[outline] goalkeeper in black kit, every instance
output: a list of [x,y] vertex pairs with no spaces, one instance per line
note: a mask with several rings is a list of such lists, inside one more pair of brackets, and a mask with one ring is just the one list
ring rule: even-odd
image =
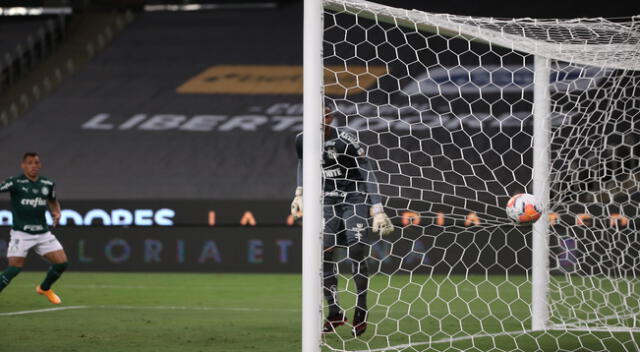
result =
[[[390,234],[394,229],[389,217],[385,213],[378,190],[377,181],[366,153],[366,147],[362,145],[354,135],[331,126],[334,117],[331,105],[325,109],[324,124],[324,150],[323,154],[324,204],[323,208],[324,224],[323,292],[328,304],[329,311],[323,327],[323,333],[335,332],[335,328],[345,324],[347,320],[345,313],[338,303],[337,290],[337,265],[333,257],[334,249],[339,246],[346,247],[357,291],[357,302],[352,324],[352,335],[358,336],[364,333],[367,327],[367,301],[368,277],[367,259],[371,247],[363,241],[369,229],[368,220],[372,216],[371,230],[382,235]],[[296,146],[298,158],[297,179],[297,187],[291,207],[291,213],[296,220],[302,216],[303,205],[302,196],[303,192],[302,179],[303,136],[301,132],[296,138]]]

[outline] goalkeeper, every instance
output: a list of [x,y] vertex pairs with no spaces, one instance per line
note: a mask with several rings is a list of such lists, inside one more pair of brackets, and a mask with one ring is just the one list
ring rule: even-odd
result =
[[[337,265],[333,258],[334,249],[338,246],[346,246],[357,291],[357,302],[352,324],[352,334],[357,337],[366,331],[368,272],[366,260],[371,247],[363,241],[368,229],[368,217],[372,216],[372,230],[384,236],[394,231],[393,226],[385,212],[377,188],[377,181],[366,153],[365,146],[361,145],[354,135],[330,126],[334,118],[332,104],[326,104],[324,120],[323,176],[324,182],[324,224],[323,293],[328,304],[329,312],[323,328],[324,333],[335,332],[335,328],[344,324],[347,320],[344,312],[339,305],[337,295]],[[291,205],[291,212],[295,220],[302,217],[303,204],[302,197],[303,192],[302,179],[303,136],[301,132],[296,138],[296,146],[298,158],[297,179],[297,186],[294,199]]]

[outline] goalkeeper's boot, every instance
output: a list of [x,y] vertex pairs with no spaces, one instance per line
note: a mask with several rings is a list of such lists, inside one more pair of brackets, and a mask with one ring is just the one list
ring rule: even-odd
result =
[[367,327],[367,311],[360,308],[356,308],[354,315],[352,329],[352,335],[355,337],[362,335],[366,331]]
[[41,295],[43,295],[53,304],[61,304],[62,302],[60,298],[51,289],[47,290],[46,291],[41,289],[40,285],[39,284],[36,288],[36,292]]
[[325,333],[334,333],[336,327],[344,325],[347,321],[346,316],[342,311],[337,312],[339,313],[334,314],[330,314],[326,319],[323,328],[322,332]]

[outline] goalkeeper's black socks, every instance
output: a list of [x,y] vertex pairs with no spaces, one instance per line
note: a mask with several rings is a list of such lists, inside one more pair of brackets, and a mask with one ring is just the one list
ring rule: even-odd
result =
[[338,281],[336,275],[337,268],[336,264],[332,260],[332,256],[330,252],[325,252],[323,264],[323,274],[324,278],[323,283],[323,290],[324,296],[327,302],[329,310],[329,316],[333,316],[337,315],[340,311],[337,294],[337,287]]

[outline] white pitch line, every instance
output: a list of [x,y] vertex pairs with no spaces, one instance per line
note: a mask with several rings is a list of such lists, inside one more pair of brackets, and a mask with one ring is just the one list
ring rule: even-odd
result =
[[123,305],[100,305],[98,306],[87,306],[87,308],[117,309],[127,309],[150,310],[180,310],[203,311],[228,311],[251,312],[269,311],[280,312],[300,312],[300,309],[281,309],[275,308],[271,309],[259,308],[233,307],[200,307],[178,306],[145,306]]
[[[540,332],[540,330],[520,330],[516,331],[486,334],[480,334],[441,339],[432,341],[422,342],[392,346],[375,349],[349,351],[352,352],[373,352],[398,351],[416,346],[420,346],[437,344],[450,343],[479,338],[505,336],[521,334],[526,334],[534,332]],[[545,331],[558,330],[562,331],[565,330],[576,331],[574,330],[600,332],[640,332],[638,328],[618,327],[598,327],[594,328],[584,327],[573,327],[569,325],[565,325],[555,324],[557,325],[552,325]],[[602,317],[598,319],[587,320],[583,322],[593,322],[600,321],[604,319],[608,320],[616,318],[630,318],[639,314],[628,314],[626,315],[619,315]]]
[[200,307],[178,306],[146,306],[124,305],[97,305],[95,306],[79,306],[59,307],[35,310],[34,310],[0,313],[0,316],[8,316],[30,314],[72,309],[112,309],[135,310],[172,310],[201,311],[222,311],[245,312],[257,312],[266,311],[296,313],[301,311],[298,309],[275,309],[236,307]]
[[468,336],[464,336],[452,338],[447,338],[434,341],[429,344],[437,344],[453,342],[462,341],[470,339],[489,337],[494,337],[514,335],[521,334],[527,334],[535,331],[533,330],[518,330],[520,331],[515,331],[496,333],[480,334]]
[[623,319],[627,319],[640,315],[640,313],[627,313],[629,314],[619,315],[610,315],[592,319],[584,320],[578,320],[574,318],[573,321],[569,321],[562,324],[556,324],[556,326],[561,326],[565,325],[570,326],[576,324],[585,324],[597,322],[603,322],[609,320],[617,319],[621,320]]
[[0,316],[9,316],[22,315],[40,313],[57,311],[75,309],[85,309],[89,307],[85,306],[66,306],[64,307],[59,307],[42,309],[34,310],[28,310],[22,311],[8,312],[0,313]]
[[[156,286],[150,287],[152,286],[134,285],[104,285],[90,284],[86,285],[74,284],[64,284],[64,288],[87,289],[142,289],[146,290],[169,289],[175,289],[175,287],[161,286]],[[15,284],[11,287],[31,287],[31,284]]]
[[472,339],[490,337],[495,337],[511,335],[524,334],[533,332],[533,330],[518,330],[520,331],[515,331],[496,333],[492,333],[472,335],[449,338],[445,338],[437,340],[431,341],[408,344],[392,346],[387,347],[383,348],[363,350],[349,351],[352,352],[374,352],[395,351],[399,351],[403,349],[419,346],[448,343],[467,340]]
[[96,285],[92,284],[88,285],[82,285],[64,284],[65,288],[91,289],[138,289],[147,290],[170,289],[175,289],[175,287],[155,286],[152,287],[140,285]]
[[619,326],[603,326],[599,327],[577,326],[553,325],[546,330],[565,331],[573,331],[596,332],[623,332],[636,333],[640,332],[640,328],[625,327]]
[[[152,290],[182,290],[186,289],[178,286],[155,286],[133,285],[110,285],[90,284],[86,285],[74,284],[64,284],[64,288],[85,289],[129,289]],[[213,291],[228,291],[238,287],[231,287],[227,286],[223,287],[215,286],[206,286],[201,288],[202,290]],[[242,291],[257,291],[264,292],[264,288],[246,288],[242,287]],[[30,287],[33,285],[21,284],[15,284],[11,287]]]

